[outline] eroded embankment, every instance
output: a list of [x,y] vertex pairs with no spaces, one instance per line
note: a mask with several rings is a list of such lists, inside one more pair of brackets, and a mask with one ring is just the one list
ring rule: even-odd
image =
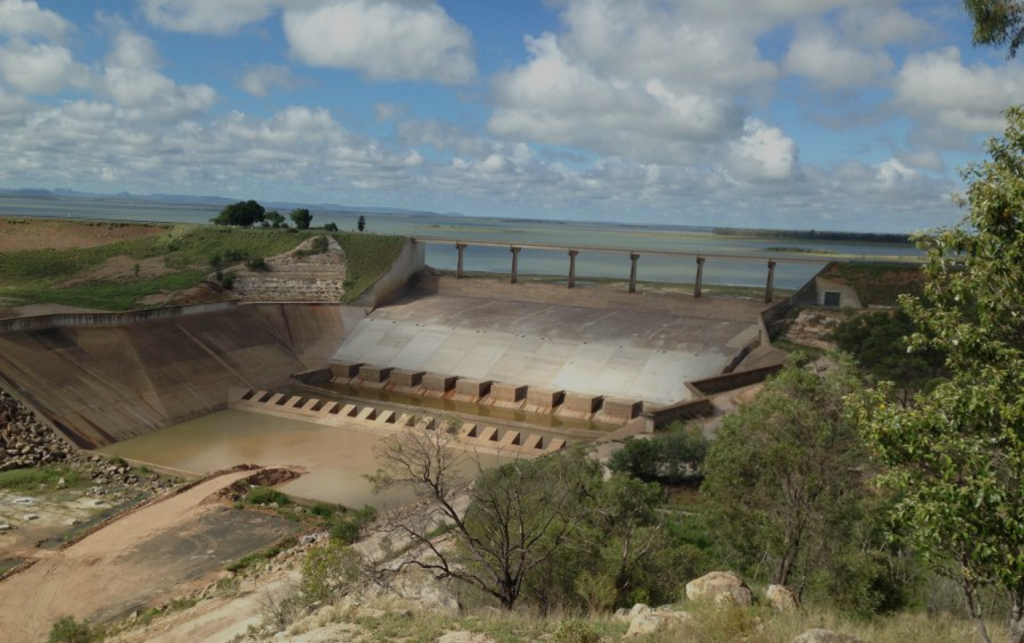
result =
[[81,448],[92,448],[127,439],[225,407],[229,387],[267,388],[286,384],[291,373],[320,366],[345,337],[345,317],[355,313],[340,306],[307,304],[261,304],[240,306],[204,314],[184,315],[119,325],[69,324],[0,332],[0,384],[38,411]]
[[234,510],[218,499],[236,483],[256,475],[266,477],[266,471],[240,467],[182,487],[176,494],[147,503],[115,518],[0,583],[0,631],[9,643],[29,643],[43,639],[53,622],[64,615],[101,621],[115,618],[181,590],[180,585],[199,580],[231,560],[280,539],[288,530],[287,522],[278,517],[257,512]]

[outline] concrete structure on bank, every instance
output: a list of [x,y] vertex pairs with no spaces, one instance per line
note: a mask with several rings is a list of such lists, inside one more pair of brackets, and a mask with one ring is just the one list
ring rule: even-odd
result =
[[[331,360],[336,363],[373,365],[361,379],[373,382],[374,369],[385,366],[415,373],[433,373],[457,377],[454,395],[460,399],[477,399],[488,394],[502,402],[526,400],[517,387],[566,393],[566,407],[593,414],[593,398],[607,397],[669,405],[691,396],[684,382],[719,374],[765,338],[758,317],[764,306],[755,302],[737,300],[721,307],[703,303],[698,309],[684,303],[660,311],[637,300],[634,306],[612,309],[589,306],[586,295],[562,296],[562,304],[504,298],[497,291],[491,299],[481,296],[424,296],[422,291],[378,310],[356,324]],[[424,385],[444,395],[451,387],[436,379],[424,380]]]

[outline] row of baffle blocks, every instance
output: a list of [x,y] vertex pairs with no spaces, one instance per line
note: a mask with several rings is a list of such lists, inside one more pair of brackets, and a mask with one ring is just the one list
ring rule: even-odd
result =
[[519,408],[544,413],[557,413],[591,420],[597,414],[608,421],[625,423],[639,416],[643,411],[642,401],[613,398],[604,396],[555,390],[519,384],[474,379],[457,376],[358,363],[335,362],[329,365],[334,379],[375,387],[388,387],[432,397],[452,397],[458,400],[480,403],[486,403],[509,408]]
[[[249,389],[240,396],[238,407],[269,410],[289,415],[319,420],[335,418],[362,423],[372,423],[376,428],[393,427],[413,427],[424,430],[433,430],[438,427],[436,418],[429,416],[417,416],[374,407],[260,390]],[[563,449],[568,445],[564,439],[522,432],[514,429],[501,430],[492,426],[480,426],[470,423],[463,423],[456,434],[457,440],[465,445],[518,455],[538,455]]]

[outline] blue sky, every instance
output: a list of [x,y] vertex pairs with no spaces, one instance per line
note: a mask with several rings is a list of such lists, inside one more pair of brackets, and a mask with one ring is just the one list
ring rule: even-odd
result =
[[984,158],[984,141],[1002,131],[1001,110],[1024,100],[1024,69],[999,51],[971,47],[970,24],[959,0],[451,0],[126,0],[105,2],[0,0],[0,187],[68,188],[93,192],[174,193],[276,201],[398,207],[485,216],[724,226],[904,231],[954,223],[961,215],[949,196],[962,189],[957,168]]

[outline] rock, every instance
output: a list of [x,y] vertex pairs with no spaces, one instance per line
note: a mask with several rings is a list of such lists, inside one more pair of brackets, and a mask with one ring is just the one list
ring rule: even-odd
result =
[[749,607],[752,603],[752,592],[739,576],[731,572],[723,572],[715,571],[686,584],[686,595],[689,601],[711,601],[718,604],[731,602],[742,607]]
[[628,638],[645,635],[653,633],[662,627],[666,620],[662,615],[651,613],[641,613],[636,615],[631,619],[629,628],[624,637]]
[[799,608],[799,603],[793,592],[784,586],[772,584],[768,586],[765,595],[766,600],[773,610],[781,612],[794,611]]
[[649,613],[653,611],[650,607],[645,604],[641,603],[637,603],[630,609],[629,614],[632,616]]
[[39,515],[37,514],[25,514],[22,518],[26,521],[31,521],[39,519]]
[[62,477],[58,479],[57,486],[59,488],[63,488],[67,486],[67,482],[65,478]]
[[693,625],[695,621],[692,615],[683,611],[653,611],[649,610],[638,613],[632,617],[629,628],[624,637],[629,638],[641,636],[653,633],[662,628],[673,625]]
[[843,633],[839,633],[824,629],[816,628],[807,631],[794,638],[793,643],[861,643],[860,639],[854,636]]
[[0,531],[8,531],[12,530],[12,526],[10,524],[6,523],[0,523]]

